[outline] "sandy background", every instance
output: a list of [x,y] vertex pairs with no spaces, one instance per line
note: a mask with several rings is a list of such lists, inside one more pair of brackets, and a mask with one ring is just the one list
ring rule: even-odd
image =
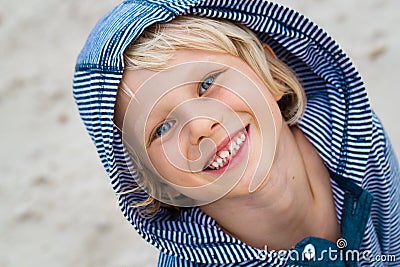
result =
[[[105,174],[96,155],[94,147],[88,137],[78,116],[70,89],[75,59],[87,35],[97,19],[120,1],[78,0],[59,1],[51,0],[38,0],[20,1],[0,0],[0,213],[0,266],[156,266],[157,251],[141,239],[122,216],[117,207],[115,198]],[[400,132],[398,112],[400,93],[398,86],[400,66],[400,15],[400,1],[394,0],[318,0],[292,1],[281,1],[296,8],[310,17],[335,37],[352,58],[363,75],[373,106],[383,121],[398,154],[400,150]]]

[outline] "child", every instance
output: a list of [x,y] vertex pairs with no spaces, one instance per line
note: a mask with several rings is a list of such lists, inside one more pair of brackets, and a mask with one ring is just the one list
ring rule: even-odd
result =
[[216,1],[211,4],[205,1],[163,1],[157,4],[152,1],[126,1],[103,18],[94,29],[78,59],[74,83],[74,93],[82,117],[118,195],[123,213],[145,239],[160,249],[159,266],[339,266],[371,265],[377,255],[400,255],[399,168],[390,144],[378,119],[370,108],[362,81],[350,61],[331,38],[311,22],[292,10],[264,1]]

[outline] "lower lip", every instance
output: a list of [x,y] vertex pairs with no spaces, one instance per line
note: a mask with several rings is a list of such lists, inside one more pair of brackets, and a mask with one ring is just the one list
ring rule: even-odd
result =
[[234,168],[237,165],[243,160],[245,160],[247,153],[249,145],[248,146],[250,136],[249,125],[247,128],[247,135],[245,141],[241,146],[237,152],[225,166],[216,170],[208,169],[202,170],[204,171],[211,174],[221,174],[230,169],[230,168]]

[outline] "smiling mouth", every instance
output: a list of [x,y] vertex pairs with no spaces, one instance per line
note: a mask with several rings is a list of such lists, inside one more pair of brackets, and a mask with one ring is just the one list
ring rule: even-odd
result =
[[248,129],[249,125],[248,125],[233,136],[227,144],[217,151],[214,157],[211,162],[205,169],[206,170],[218,170],[227,166],[230,162],[235,156],[246,141],[248,137]]

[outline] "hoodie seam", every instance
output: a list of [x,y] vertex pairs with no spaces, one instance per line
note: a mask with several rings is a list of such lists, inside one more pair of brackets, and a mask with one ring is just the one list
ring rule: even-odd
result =
[[140,5],[143,5],[148,7],[152,7],[158,9],[162,9],[166,12],[177,15],[181,14],[176,10],[171,8],[170,8],[166,5],[164,4],[166,3],[162,3],[156,4],[158,3],[149,2],[146,0],[127,0],[123,2],[126,3],[136,3]]

